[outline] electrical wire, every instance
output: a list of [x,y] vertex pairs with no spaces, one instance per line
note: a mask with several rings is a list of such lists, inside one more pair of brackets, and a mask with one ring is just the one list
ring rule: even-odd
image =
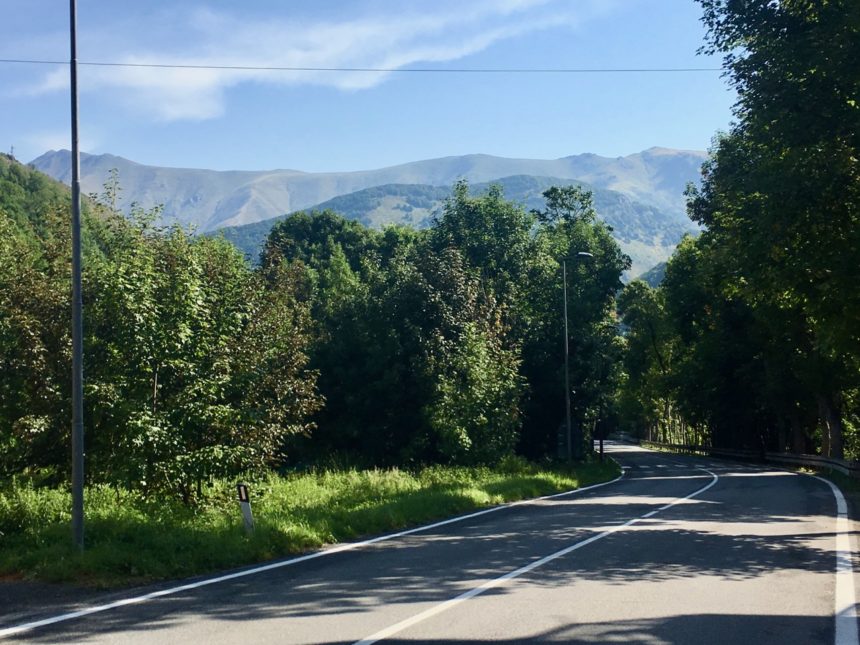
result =
[[[687,73],[720,72],[724,71],[722,67],[712,68],[708,67],[692,68],[411,68],[339,67],[282,66],[211,65],[151,63],[128,63],[97,61],[79,61],[78,66],[137,68],[260,71],[369,73],[434,73],[517,74],[585,74],[608,73]],[[0,59],[0,64],[69,65],[68,61],[14,59]]]

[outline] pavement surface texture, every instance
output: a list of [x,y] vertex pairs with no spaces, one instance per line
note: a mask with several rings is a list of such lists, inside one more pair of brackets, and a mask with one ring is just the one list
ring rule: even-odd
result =
[[[575,643],[816,644],[856,645],[856,618],[837,630],[834,611],[847,579],[853,595],[856,590],[849,572],[837,594],[837,530],[854,550],[855,524],[846,520],[837,528],[837,501],[827,482],[773,468],[648,451],[633,445],[607,443],[607,453],[623,465],[625,476],[613,483],[570,494],[530,502],[358,546],[249,575],[176,590],[177,585],[100,595],[76,603],[71,594],[38,607],[0,604],[0,638],[3,642],[152,644],[159,643],[491,643],[556,642]],[[9,629],[79,608],[130,599],[155,591],[167,594],[17,632]],[[0,582],[0,594],[14,587]]]

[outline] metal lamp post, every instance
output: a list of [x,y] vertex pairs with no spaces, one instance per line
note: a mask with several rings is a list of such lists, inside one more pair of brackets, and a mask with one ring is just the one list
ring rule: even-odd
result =
[[80,167],[78,120],[77,51],[76,28],[76,0],[70,0],[70,57],[71,113],[72,216],[71,220],[72,238],[72,505],[72,531],[75,544],[82,551],[84,547],[84,501],[83,497],[84,469],[83,379],[83,330],[81,264],[81,222]]
[[565,379],[565,406],[566,428],[566,454],[568,463],[572,461],[572,432],[571,413],[570,390],[569,365],[568,315],[567,294],[566,264],[568,260],[593,259],[593,253],[580,251],[575,256],[562,258],[563,280],[563,301],[564,323],[564,357]]

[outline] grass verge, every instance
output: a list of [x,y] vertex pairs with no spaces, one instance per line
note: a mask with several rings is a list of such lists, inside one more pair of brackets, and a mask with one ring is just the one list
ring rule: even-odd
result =
[[70,495],[67,490],[38,488],[15,480],[0,490],[0,577],[76,583],[101,588],[118,587],[215,571],[312,550],[328,544],[407,527],[501,503],[565,491],[612,479],[620,472],[615,462],[578,464],[574,467],[540,467],[514,458],[497,468],[430,467],[414,473],[401,470],[330,471],[282,477],[273,475],[249,485],[256,526],[254,535],[245,536],[233,482],[217,481],[202,504],[192,509],[172,501],[145,499],[134,493],[105,486],[92,486],[85,491],[87,549],[81,554],[71,545],[70,518]]

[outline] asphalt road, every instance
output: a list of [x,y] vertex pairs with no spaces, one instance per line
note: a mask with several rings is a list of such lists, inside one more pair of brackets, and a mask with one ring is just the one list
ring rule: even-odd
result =
[[[572,494],[513,506],[252,574],[177,590],[164,588],[167,594],[6,635],[10,642],[143,643],[370,643],[379,641],[408,643],[575,642],[580,643],[815,644],[857,645],[853,582],[847,553],[837,559],[837,550],[855,542],[846,519],[837,524],[837,501],[828,484],[814,478],[756,466],[648,452],[634,446],[610,445],[607,450],[626,468],[624,477],[613,483]],[[852,613],[835,620],[834,607],[849,606]],[[0,613],[0,636],[11,626]]]

